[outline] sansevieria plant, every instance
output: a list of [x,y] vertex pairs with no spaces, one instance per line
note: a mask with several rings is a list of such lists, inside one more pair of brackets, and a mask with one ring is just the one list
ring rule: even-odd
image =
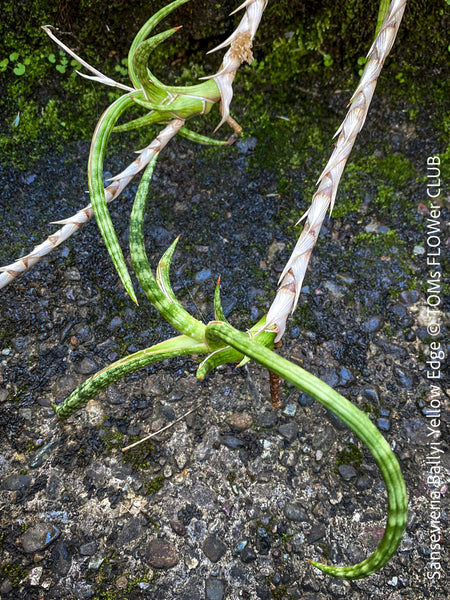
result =
[[[221,304],[219,283],[214,296],[215,321],[205,324],[190,315],[177,299],[170,284],[169,271],[177,241],[163,254],[154,276],[146,254],[143,223],[151,179],[159,154],[171,138],[179,134],[199,143],[224,144],[194,133],[186,126],[190,118],[208,114],[215,103],[220,102],[221,122],[229,124],[237,135],[241,128],[230,115],[233,81],[240,63],[253,60],[250,47],[268,0],[246,0],[242,6],[246,11],[236,30],[218,49],[230,45],[219,72],[196,85],[185,87],[163,85],[148,68],[151,51],[179,29],[173,28],[150,37],[155,26],[169,13],[188,0],[176,0],[152,16],[138,33],[131,45],[128,62],[130,86],[117,83],[90,66],[57,39],[49,27],[43,28],[57,43],[91,72],[90,78],[123,89],[124,94],[103,113],[93,135],[89,159],[89,185],[91,204],[72,217],[61,222],[62,228],[24,258],[1,269],[0,288],[24,272],[88,221],[94,215],[114,265],[131,299],[137,303],[137,297],[108,210],[108,203],[115,199],[138,172],[144,170],[133,205],[129,227],[129,249],[134,271],[145,296],[180,335],[121,359],[96,373],[75,390],[62,404],[53,406],[58,419],[66,419],[114,381],[153,363],[182,355],[203,356],[196,373],[201,380],[215,367],[229,362],[243,364],[251,359],[310,395],[340,418],[368,447],[379,467],[386,485],[388,500],[388,512],[385,533],[375,552],[355,566],[339,567],[311,561],[314,566],[330,575],[344,579],[357,579],[370,575],[385,565],[397,550],[406,527],[407,503],[405,486],[398,462],[389,445],[367,416],[347,400],[315,376],[275,353],[272,345],[283,336],[287,317],[296,307],[307,264],[327,211],[333,208],[339,181],[357,134],[363,126],[380,71],[395,39],[407,0],[382,1],[376,37],[368,54],[367,64],[358,86],[350,101],[348,113],[338,131],[335,149],[319,180],[319,186],[307,211],[304,229],[282,274],[277,294],[268,314],[243,334],[227,322]],[[105,189],[103,183],[103,163],[110,133],[163,124],[163,129],[128,168],[114,178]],[[130,109],[142,109],[142,116],[123,122]]]

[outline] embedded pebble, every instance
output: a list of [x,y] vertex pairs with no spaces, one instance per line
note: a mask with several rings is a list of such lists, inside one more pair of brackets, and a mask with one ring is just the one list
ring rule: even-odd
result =
[[324,525],[320,524],[316,525],[313,525],[308,535],[307,540],[308,544],[313,544],[325,536],[326,532]]
[[227,547],[224,542],[214,535],[209,535],[205,540],[203,544],[203,550],[204,554],[208,557],[211,562],[215,563],[219,561],[225,553],[227,549]]
[[220,579],[213,577],[209,577],[206,581],[206,587],[205,591],[206,595],[206,600],[223,600],[224,596],[224,582]]
[[66,575],[70,569],[72,563],[72,559],[68,551],[67,545],[65,544],[64,540],[60,540],[53,549],[52,554],[52,570],[56,573],[62,577]]
[[339,375],[339,384],[340,386],[344,386],[348,385],[353,382],[354,382],[355,379],[353,374],[347,367],[343,366],[341,366],[338,371]]
[[406,305],[411,305],[417,302],[419,298],[419,292],[416,290],[405,290],[400,293],[399,297],[400,301]]
[[31,586],[35,586],[39,585],[40,580],[42,576],[43,570],[43,566],[39,566],[32,569],[29,575],[29,581]]
[[97,545],[96,542],[92,541],[84,544],[80,547],[80,554],[84,556],[90,556],[94,555],[97,549]]
[[292,403],[288,403],[284,409],[283,412],[283,414],[290,417],[294,417],[296,413],[297,407],[296,405]]
[[202,269],[202,270],[198,272],[195,276],[195,282],[198,283],[202,283],[208,279],[212,277],[212,272],[208,269]]
[[349,481],[353,478],[357,476],[357,472],[355,468],[353,466],[349,465],[339,465],[338,469],[339,473],[341,476],[345,481]]
[[296,522],[309,522],[310,520],[306,511],[300,504],[296,503],[287,503],[284,508],[284,515],[290,520]]
[[309,407],[313,405],[314,403],[314,399],[309,395],[305,393],[302,393],[299,398],[298,401],[301,406],[305,407]]
[[382,417],[377,419],[377,427],[382,431],[389,431],[390,427],[390,423],[388,419],[384,417]]
[[226,446],[231,449],[237,449],[244,446],[244,442],[240,439],[234,436],[228,435],[226,435],[221,437],[222,444]]
[[374,333],[382,329],[383,325],[383,319],[379,316],[375,316],[371,317],[362,324],[362,330],[368,333]]
[[259,425],[263,428],[270,428],[274,426],[277,422],[278,420],[278,416],[276,411],[272,410],[268,410],[259,415],[258,422],[259,420]]
[[30,464],[30,468],[38,468],[42,466],[50,457],[55,446],[58,444],[59,440],[53,440],[41,448],[39,450],[35,455]]
[[43,522],[31,527],[20,537],[20,541],[25,552],[30,553],[41,550],[45,548],[58,538],[60,531],[55,526],[50,523],[45,523]]
[[27,475],[12,474],[4,479],[1,484],[1,488],[5,490],[12,491],[24,490],[29,486],[31,481],[31,476]]
[[98,367],[94,360],[86,357],[79,364],[76,368],[76,372],[81,374],[86,375],[92,374],[98,371]]
[[375,404],[379,402],[379,396],[377,390],[373,388],[365,388],[362,392],[363,397],[367,400]]
[[398,367],[394,367],[394,374],[398,382],[403,388],[408,389],[412,388],[413,384],[413,380],[411,376],[407,373]]
[[247,545],[242,551],[241,550],[240,557],[241,561],[245,564],[247,564],[256,560],[257,556],[255,551],[252,547]]
[[247,412],[240,413],[235,413],[230,416],[227,421],[230,426],[231,427],[239,431],[243,431],[251,427],[253,421],[251,415]]
[[152,539],[147,545],[145,552],[145,556],[149,564],[156,569],[168,569],[177,565],[180,560],[175,547],[167,541],[158,539]]
[[294,441],[297,437],[298,433],[298,427],[294,422],[291,422],[280,425],[278,429],[279,433],[289,442],[290,442]]

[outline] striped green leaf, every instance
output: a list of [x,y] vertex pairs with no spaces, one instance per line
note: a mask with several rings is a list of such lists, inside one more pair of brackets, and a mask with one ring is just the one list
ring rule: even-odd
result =
[[92,139],[89,159],[88,172],[89,188],[92,206],[96,217],[97,223],[109,254],[124,286],[133,301],[137,304],[137,300],[125,261],[107,206],[104,189],[103,174],[103,165],[106,149],[110,134],[119,118],[127,109],[133,105],[133,92],[122,96],[117,100],[104,112],[97,125]]
[[365,577],[377,571],[387,563],[396,551],[405,532],[407,517],[407,502],[406,489],[398,462],[388,443],[366,415],[346,399],[322,381],[300,367],[288,361],[225,323],[213,322],[206,326],[206,339],[208,344],[221,341],[243,353],[313,397],[342,420],[367,446],[379,467],[385,482],[388,496],[388,513],[385,533],[375,552],[362,562],[350,567],[336,567],[312,561],[313,565],[328,574],[338,578],[351,580]]

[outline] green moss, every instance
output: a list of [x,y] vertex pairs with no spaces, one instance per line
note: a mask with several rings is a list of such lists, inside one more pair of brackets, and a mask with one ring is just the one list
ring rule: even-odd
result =
[[237,478],[237,474],[236,473],[232,471],[233,472],[228,473],[227,478],[226,478],[230,486],[233,486]]
[[396,231],[391,230],[386,233],[364,232],[356,235],[353,240],[355,247],[364,247],[370,250],[371,255],[379,258],[385,254],[389,250],[403,248],[405,244]]
[[293,597],[288,591],[288,587],[285,585],[279,585],[279,586],[272,590],[271,593],[271,598],[274,600],[289,600],[293,599]]
[[19,565],[12,563],[8,563],[0,566],[0,582],[8,579],[14,588],[19,587],[21,581],[25,579],[28,575],[28,571],[23,567]]
[[375,161],[374,166],[374,173],[394,187],[401,188],[405,186],[409,180],[417,174],[415,169],[408,159],[401,154],[395,153]]
[[361,450],[355,444],[349,443],[346,448],[341,451],[338,455],[336,462],[336,466],[338,467],[341,465],[350,465],[356,468],[360,467],[362,463],[363,458],[363,454]]
[[[153,444],[149,441],[144,442],[136,447],[124,453],[123,457],[124,463],[129,463],[134,467],[138,469],[143,469],[147,468],[151,466],[150,455],[154,448]],[[130,438],[129,443],[133,443],[139,439],[137,435]]]
[[162,489],[165,480],[163,476],[161,475],[156,476],[156,477],[149,481],[144,484],[145,486],[146,494],[149,495],[155,494]]
[[318,327],[318,322],[313,310],[309,303],[302,303],[297,306],[295,313],[292,316],[292,325],[300,327],[304,331],[306,330],[311,331],[316,331]]
[[126,592],[130,592],[138,587],[140,583],[154,583],[158,577],[158,573],[156,571],[155,573],[151,572],[152,576],[151,577],[147,574],[140,576],[135,577],[130,579],[128,585],[126,589]]
[[118,431],[102,426],[100,426],[98,430],[103,432],[102,437],[104,443],[106,447],[106,452],[108,456],[113,452],[123,447],[124,435]]

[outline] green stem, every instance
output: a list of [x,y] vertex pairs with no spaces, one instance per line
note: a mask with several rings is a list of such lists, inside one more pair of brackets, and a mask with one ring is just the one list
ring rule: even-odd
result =
[[97,125],[92,139],[88,167],[89,187],[91,202],[96,218],[98,226],[110,256],[124,286],[133,301],[137,304],[136,298],[131,280],[125,261],[107,206],[105,195],[103,179],[103,165],[107,144],[111,133],[118,119],[128,108],[134,104],[133,97],[134,91],[122,96],[111,105],[102,115]]
[[149,187],[158,154],[156,154],[147,167],[139,185],[134,202],[130,220],[130,231],[129,238],[131,257],[135,273],[142,288],[148,299],[169,323],[178,331],[192,338],[198,342],[204,342],[205,325],[193,317],[173,298],[163,293],[157,283],[150,266],[145,249],[144,226],[146,201]]
[[202,354],[207,352],[206,345],[197,343],[187,336],[180,336],[170,339],[146,349],[134,353],[109,365],[88,379],[81,385],[60,405],[54,405],[54,410],[59,419],[66,419],[83,406],[90,400],[113,383],[135,371],[157,362],[182,355]]
[[388,500],[388,516],[384,536],[373,554],[359,564],[349,567],[338,567],[312,562],[313,565],[332,576],[344,579],[357,579],[365,577],[378,570],[385,565],[397,550],[406,527],[407,511],[407,502],[406,489],[398,462],[388,443],[366,415],[332,388],[305,370],[264,347],[229,325],[221,322],[210,322],[206,328],[206,339],[216,343],[222,341],[248,356],[310,395],[341,419],[368,447],[379,467],[386,485]]
[[382,24],[388,11],[390,3],[390,0],[381,0],[380,2],[376,28],[375,37],[376,38],[378,34]]

